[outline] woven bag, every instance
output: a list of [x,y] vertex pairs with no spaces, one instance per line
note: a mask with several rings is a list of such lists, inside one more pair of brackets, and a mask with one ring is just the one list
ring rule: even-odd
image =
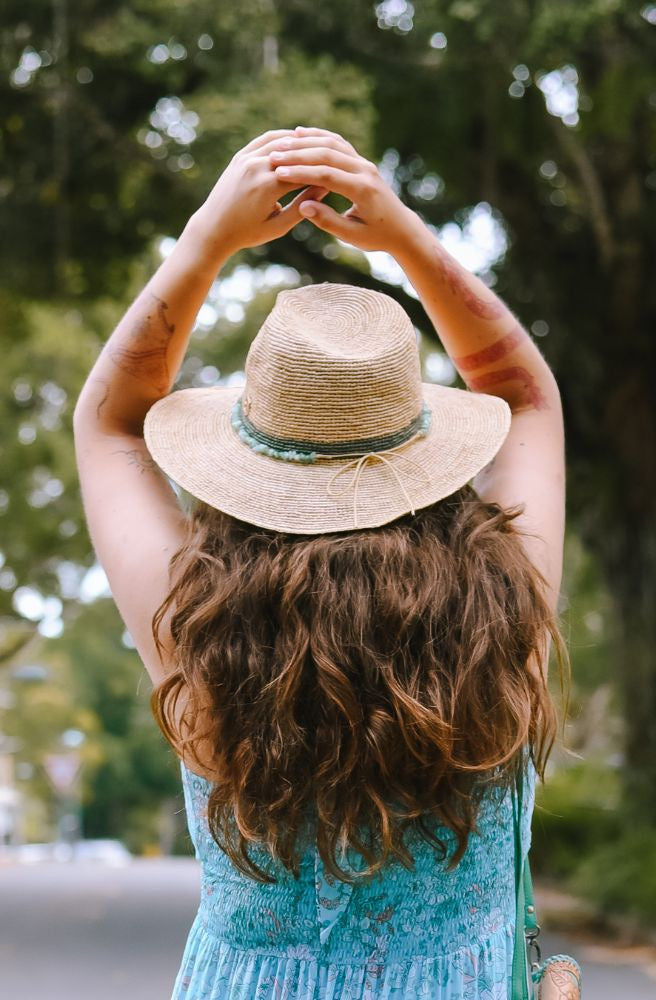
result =
[[[512,972],[512,987],[511,1000],[580,1000],[582,974],[578,962],[570,956],[561,953],[542,960],[540,949],[537,939],[540,931],[535,907],[528,852],[522,864],[522,849],[521,826],[523,791],[523,767],[518,773],[516,785],[513,795],[513,817],[515,848],[516,920]],[[534,961],[529,960],[532,947],[537,953]]]

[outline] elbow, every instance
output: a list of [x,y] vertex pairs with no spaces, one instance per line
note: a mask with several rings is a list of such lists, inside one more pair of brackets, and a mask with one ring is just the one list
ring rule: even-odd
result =
[[73,412],[73,417],[72,422],[74,437],[78,437],[82,432],[98,421],[99,417],[100,404],[97,400],[95,403],[90,399],[86,383],[78,397]]

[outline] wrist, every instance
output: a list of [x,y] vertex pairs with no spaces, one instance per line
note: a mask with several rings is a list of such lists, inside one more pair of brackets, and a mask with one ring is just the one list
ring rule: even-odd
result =
[[409,257],[416,259],[418,253],[425,249],[431,241],[435,242],[436,238],[417,214],[405,204],[402,220],[393,244],[388,251],[394,257],[402,268]]
[[202,207],[191,215],[183,230],[178,241],[195,260],[195,266],[212,270],[219,270],[228,258],[238,251],[240,247],[232,245],[220,229],[220,225],[204,214]]

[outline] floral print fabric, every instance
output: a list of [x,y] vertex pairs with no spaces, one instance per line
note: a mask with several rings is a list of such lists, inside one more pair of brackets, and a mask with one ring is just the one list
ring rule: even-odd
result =
[[[449,873],[432,846],[413,831],[406,834],[406,844],[416,861],[412,870],[393,859],[384,871],[357,885],[341,882],[326,872],[317,850],[311,846],[303,855],[299,879],[272,863],[271,856],[259,847],[250,847],[252,860],[279,879],[275,885],[258,883],[239,872],[214,842],[207,824],[207,802],[211,783],[180,764],[188,828],[201,869],[200,907],[188,935],[171,1000],[358,1000],[378,997],[382,1000],[509,1000],[515,918],[514,849],[511,794],[492,788],[481,807],[477,828],[459,865]],[[536,772],[528,759],[521,823],[524,856],[530,847]],[[434,822],[433,830],[451,848],[457,841],[452,831]],[[363,867],[361,856],[350,850],[340,866]]]

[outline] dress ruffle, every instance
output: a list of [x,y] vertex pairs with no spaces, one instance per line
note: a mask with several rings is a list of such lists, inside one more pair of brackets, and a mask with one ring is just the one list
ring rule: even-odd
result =
[[484,940],[437,957],[410,959],[403,962],[352,964],[342,963],[320,964],[304,946],[291,947],[285,955],[237,949],[208,935],[197,916],[190,932],[171,1000],[311,1000],[419,1000],[508,1000],[508,984],[511,976],[514,933],[514,922],[503,925]]

